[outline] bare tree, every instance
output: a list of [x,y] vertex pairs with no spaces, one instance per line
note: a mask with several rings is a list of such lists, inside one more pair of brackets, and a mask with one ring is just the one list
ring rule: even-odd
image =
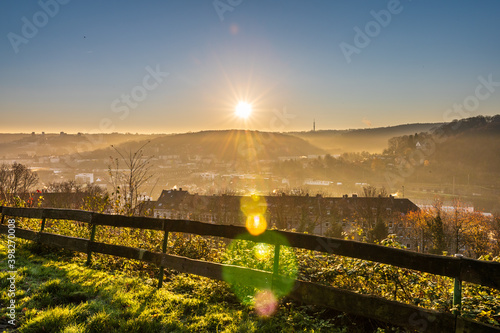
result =
[[371,185],[363,187],[363,193],[364,197],[387,197],[388,195],[386,190],[385,187],[378,189],[374,186]]
[[53,193],[77,193],[82,192],[82,185],[77,183],[75,180],[66,180],[68,181],[58,182],[53,182],[48,185],[47,190],[48,192]]
[[310,224],[306,211],[302,212],[301,200],[297,197],[301,197],[310,196],[307,190],[303,188],[287,188],[285,189],[277,189],[269,194],[270,206],[270,210],[271,210],[275,220],[275,225],[277,228],[282,230],[292,228],[293,220],[292,216],[296,214],[300,211],[300,221],[301,225],[297,228],[306,230],[306,229]]
[[9,190],[11,181],[11,177],[12,175],[10,166],[6,164],[2,164],[0,167],[0,199],[3,201],[8,201],[9,197]]
[[363,192],[364,198],[358,199],[358,203],[356,205],[356,213],[360,221],[358,221],[359,226],[363,228],[366,233],[369,242],[377,240],[381,240],[387,236],[388,230],[384,220],[384,204],[380,198],[387,197],[387,193],[384,187],[378,189],[374,186],[368,185],[370,186],[363,187]]
[[108,169],[114,191],[113,193],[115,202],[120,204],[126,214],[133,215],[137,213],[137,209],[140,202],[140,189],[146,182],[152,178],[151,169],[151,162],[152,156],[144,157],[144,147],[151,141],[148,141],[134,152],[130,149],[127,153],[121,151],[113,145],[111,147],[118,153],[119,157],[111,158],[112,164],[108,165]]
[[26,194],[33,186],[37,184],[38,180],[37,174],[33,172],[26,166],[22,164],[18,163],[14,163],[12,166],[11,193],[20,194]]
[[27,197],[32,187],[38,183],[38,175],[23,164],[18,163],[14,163],[10,166],[3,163],[0,167],[0,199],[8,203],[12,203],[15,197],[21,197],[23,200]]

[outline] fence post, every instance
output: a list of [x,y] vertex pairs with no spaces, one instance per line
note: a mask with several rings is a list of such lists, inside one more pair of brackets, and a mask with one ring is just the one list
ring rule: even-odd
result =
[[[91,242],[94,242],[96,230],[96,225],[91,223],[94,217],[94,214],[92,214],[90,223],[92,224],[92,228],[90,237],[88,245],[90,247]],[[87,251],[87,259],[86,264],[88,267],[91,263],[91,260],[92,252],[89,248]]]
[[[453,311],[453,314],[458,315],[460,315],[461,308],[462,288],[462,282],[459,278],[455,277],[454,280],[453,304],[453,307],[457,309]],[[464,256],[461,254],[455,254],[455,257],[460,259]],[[460,269],[460,274],[462,265],[461,264],[459,265]]]
[[[166,227],[165,229],[164,227],[164,237],[162,247],[162,253],[166,253],[167,246],[168,240],[168,236],[169,232]],[[158,278],[158,289],[160,289],[162,287],[164,271],[164,267],[162,266],[160,266],[160,268]]]
[[45,227],[46,219],[47,218],[43,217],[42,220],[40,232],[43,232]]
[[0,223],[3,225],[4,224],[5,214],[3,214],[3,206],[0,206],[0,211],[2,214],[1,221]]
[[272,288],[274,291],[274,282],[275,278],[278,274],[279,270],[279,262],[280,248],[280,244],[275,244],[275,248],[273,264],[273,275]]

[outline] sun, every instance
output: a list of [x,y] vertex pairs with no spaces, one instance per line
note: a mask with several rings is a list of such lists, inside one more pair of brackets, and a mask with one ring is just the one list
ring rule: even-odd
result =
[[243,119],[247,119],[250,115],[252,111],[252,107],[249,103],[241,101],[242,102],[239,102],[235,109],[235,112],[238,117]]

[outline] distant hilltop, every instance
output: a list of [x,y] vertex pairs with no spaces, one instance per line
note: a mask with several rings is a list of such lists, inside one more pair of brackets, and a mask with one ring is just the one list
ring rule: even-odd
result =
[[[363,129],[339,130],[323,130],[304,132],[291,132],[283,133],[236,130],[210,130],[192,133],[168,134],[141,134],[123,133],[91,134],[83,133],[69,134],[64,132],[56,133],[35,132],[29,133],[0,133],[0,157],[9,158],[17,158],[20,151],[26,156],[68,155],[76,153],[95,153],[99,154],[98,150],[106,149],[113,145],[119,145],[136,142],[151,140],[153,146],[158,143],[159,148],[169,146],[173,153],[177,150],[184,151],[192,148],[205,152],[209,151],[224,158],[231,158],[235,150],[254,150],[263,157],[276,155],[272,151],[280,151],[285,155],[338,154],[346,152],[358,152],[365,151],[373,153],[382,152],[387,146],[388,140],[395,136],[406,135],[429,131],[442,125],[441,123],[429,123],[427,124],[410,124],[386,127]],[[217,145],[223,141],[228,145],[221,148]],[[236,143],[241,146],[235,148]]]
[[320,147],[331,154],[339,154],[347,152],[361,152],[365,151],[371,153],[381,153],[387,146],[388,140],[394,137],[424,132],[428,132],[438,128],[446,123],[415,123],[386,127],[360,129],[336,130],[320,130],[304,132],[291,132],[290,134],[303,139],[316,146]]
[[[479,116],[449,123],[419,123],[377,128],[338,130],[322,130],[302,132],[287,132],[283,133],[248,130],[212,130],[175,134],[133,134],[129,133],[91,134],[44,133],[16,134],[0,134],[0,158],[7,159],[38,156],[53,156],[76,155],[80,158],[99,158],[109,157],[111,144],[126,149],[149,141],[145,153],[151,155],[183,155],[187,154],[204,156],[211,155],[221,160],[245,159],[250,160],[254,159],[269,160],[277,159],[281,156],[339,155],[344,153],[361,152],[380,154],[388,147],[389,139],[423,133],[434,133],[438,128],[455,136],[467,130],[470,136],[478,136],[484,128],[489,134],[497,129],[495,119],[500,116],[490,117]],[[460,131],[451,131],[456,124],[464,124]]]

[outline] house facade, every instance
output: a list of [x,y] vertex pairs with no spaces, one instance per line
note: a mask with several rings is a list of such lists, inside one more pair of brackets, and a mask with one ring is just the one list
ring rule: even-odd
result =
[[[259,203],[269,228],[275,227],[279,229],[294,230],[327,236],[334,226],[338,229],[348,232],[356,228],[373,228],[377,223],[383,221],[390,234],[398,229],[397,221],[400,216],[409,212],[420,210],[410,199],[391,197],[360,197],[356,196],[330,197],[304,195],[300,196],[280,194],[282,195],[259,196]],[[153,215],[159,218],[194,220],[216,224],[237,225],[245,225],[246,217],[242,210],[242,202],[243,196],[225,195],[203,195],[193,194],[181,189],[163,190],[161,194],[154,204]]]

